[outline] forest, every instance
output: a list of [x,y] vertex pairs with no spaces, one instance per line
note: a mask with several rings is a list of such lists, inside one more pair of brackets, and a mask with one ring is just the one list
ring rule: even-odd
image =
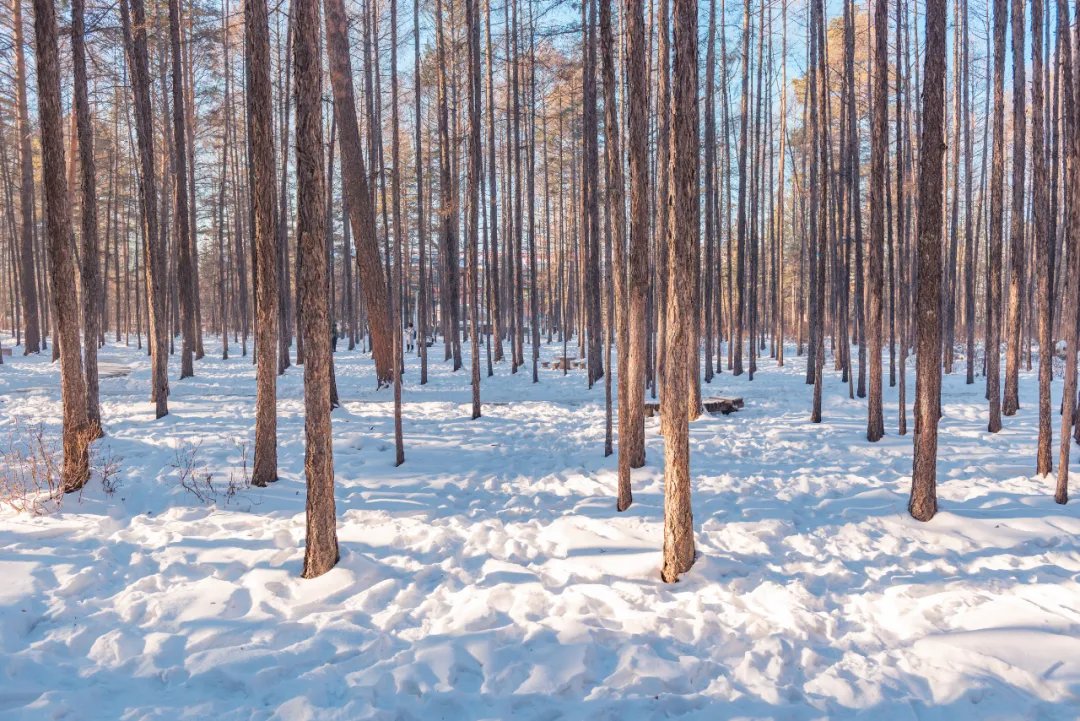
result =
[[785,718],[1078,719],[1080,699],[1080,509],[1068,500],[1074,443],[1080,443],[1080,0],[0,0],[0,580],[0,717],[15,719]]

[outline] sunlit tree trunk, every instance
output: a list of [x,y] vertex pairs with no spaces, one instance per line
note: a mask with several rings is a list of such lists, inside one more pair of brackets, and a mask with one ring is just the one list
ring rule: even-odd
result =
[[926,15],[925,77],[923,91],[918,208],[918,236],[919,278],[916,303],[917,323],[917,341],[914,463],[909,511],[916,520],[929,521],[937,511],[936,482],[937,432],[940,403],[941,373],[941,305],[942,165],[944,145],[945,55],[946,0],[928,0]]
[[[315,578],[329,571],[338,562],[331,421],[330,379],[331,375],[330,320],[326,289],[325,218],[325,183],[318,3],[300,2],[293,5],[294,21],[293,63],[295,79],[297,202],[297,251],[301,257],[298,281],[303,306],[302,327],[304,338],[305,473],[307,486],[305,555],[302,574],[304,578]],[[339,0],[327,0],[328,6]]]
[[691,369],[698,355],[694,346],[696,314],[693,304],[693,288],[687,280],[694,277],[695,246],[698,242],[699,197],[698,192],[698,132],[697,3],[692,0],[674,0],[672,45],[674,49],[672,114],[671,203],[673,210],[668,237],[669,253],[669,291],[667,314],[668,367],[663,379],[661,420],[665,451],[664,541],[662,580],[668,583],[677,581],[680,574],[689,570],[695,559],[689,454],[689,434]]
[[79,490],[89,478],[89,445],[95,433],[88,424],[86,388],[82,365],[78,299],[73,290],[76,286],[76,266],[72,245],[73,231],[68,186],[65,175],[65,154],[63,137],[59,55],[55,6],[52,0],[34,0],[37,82],[47,245],[57,336],[60,348],[61,393],[63,409],[63,461],[61,484],[65,493]]

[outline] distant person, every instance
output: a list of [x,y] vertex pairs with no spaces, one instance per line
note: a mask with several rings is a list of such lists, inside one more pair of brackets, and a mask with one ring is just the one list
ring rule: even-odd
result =
[[413,352],[416,348],[417,332],[413,325],[413,323],[409,322],[406,329],[406,334],[407,352]]
[[336,322],[331,322],[331,330],[332,352],[336,353],[338,338],[339,338],[338,327]]

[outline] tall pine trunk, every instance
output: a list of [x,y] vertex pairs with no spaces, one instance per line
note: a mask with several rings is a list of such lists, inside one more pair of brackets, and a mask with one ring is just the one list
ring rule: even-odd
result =
[[[300,257],[298,283],[303,310],[301,327],[304,337],[305,473],[307,486],[305,555],[302,574],[304,578],[315,578],[329,571],[339,559],[336,528],[330,394],[331,372],[330,325],[327,291],[327,266],[325,248],[325,181],[318,4],[313,2],[300,2],[293,5],[295,32],[293,47],[293,64],[295,79],[297,200],[297,251]],[[327,6],[339,0],[327,0]]]
[[870,207],[870,240],[868,258],[868,298],[866,318],[867,336],[869,343],[869,392],[867,438],[873,442],[881,439],[884,434],[882,398],[882,346],[883,254],[885,242],[885,206],[886,156],[888,152],[887,123],[888,101],[888,59],[887,55],[888,15],[886,0],[874,0],[874,63],[873,82],[874,86],[871,140]]
[[380,387],[391,383],[394,352],[387,281],[380,263],[373,200],[362,155],[354,92],[347,19],[343,0],[324,0],[326,41],[341,155],[342,184],[347,198],[353,235],[355,239],[357,270],[366,308],[376,369],[377,382]]
[[250,159],[249,172],[254,242],[256,377],[255,441],[252,483],[258,487],[277,480],[276,389],[278,345],[278,268],[275,260],[278,237],[275,180],[268,16],[266,0],[244,0],[247,97],[247,127]]
[[699,197],[698,192],[698,132],[697,3],[693,0],[674,0],[672,45],[674,49],[673,75],[671,185],[670,202],[673,210],[668,235],[669,257],[669,294],[667,308],[667,341],[668,367],[663,379],[661,424],[665,450],[664,541],[662,580],[668,583],[677,581],[680,574],[689,570],[695,559],[689,454],[689,428],[692,370],[698,354],[694,344],[697,312],[693,306],[694,289],[687,280],[694,277],[695,249],[698,242]]
[[1002,413],[1007,416],[1014,415],[1019,408],[1018,384],[1021,343],[1021,308],[1025,292],[1023,287],[1026,258],[1024,234],[1025,230],[1025,164],[1026,106],[1024,0],[1012,0],[1011,29],[1013,72],[1012,97],[1013,104],[1012,203],[1010,214],[1010,265],[1006,318],[1006,366]]
[[77,139],[81,186],[82,294],[83,316],[83,369],[85,377],[88,431],[93,439],[102,436],[99,402],[99,388],[97,352],[102,323],[97,216],[96,166],[87,85],[85,34],[85,0],[73,0],[71,7],[72,18],[71,29],[74,78],[74,109],[77,120]]
[[166,273],[165,250],[160,239],[156,180],[154,131],[150,92],[150,80],[147,44],[147,24],[143,0],[129,0],[121,0],[120,4],[124,38],[134,97],[134,111],[139,160],[139,194],[143,245],[146,306],[149,329],[149,348],[152,358],[152,377],[151,400],[155,402],[156,417],[160,418],[168,413],[167,397],[169,392],[167,376],[168,352],[168,320],[166,316]]
[[63,492],[80,490],[89,478],[89,446],[93,433],[88,423],[86,389],[82,365],[78,300],[73,290],[76,286],[76,265],[72,246],[73,230],[65,168],[57,22],[53,0],[34,0],[34,25],[36,45],[37,80],[43,183],[45,195],[47,248],[57,336],[60,348],[61,393],[63,409],[63,463],[61,481]]
[[22,0],[11,0],[14,49],[18,146],[20,170],[20,183],[19,187],[20,207],[19,277],[24,335],[24,354],[39,353],[42,347],[38,290],[35,278],[34,229],[34,190],[33,161],[27,97],[27,76],[23,35]]
[[912,516],[921,521],[930,521],[937,511],[936,480],[937,433],[940,404],[941,372],[941,309],[942,166],[944,146],[945,60],[946,0],[928,0],[926,15],[925,75],[923,93],[918,209],[918,281],[916,302],[917,332],[915,435],[912,486],[909,507]]

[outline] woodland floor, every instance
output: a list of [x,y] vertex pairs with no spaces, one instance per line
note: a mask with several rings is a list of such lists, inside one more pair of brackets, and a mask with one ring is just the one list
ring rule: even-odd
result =
[[[484,417],[469,420],[469,375],[433,361],[429,385],[417,386],[418,360],[409,358],[403,404],[407,463],[394,468],[391,392],[374,390],[372,362],[359,352],[338,351],[335,364],[343,405],[333,416],[341,562],[318,580],[300,580],[304,536],[302,370],[292,367],[279,382],[280,481],[266,489],[226,487],[243,475],[244,446],[253,437],[254,371],[249,358],[218,359],[218,342],[210,337],[196,377],[180,382],[172,364],[170,416],[155,422],[148,400],[149,368],[144,352],[109,343],[101,360],[133,367],[130,375],[101,380],[105,431],[97,458],[122,457],[116,493],[105,494],[98,479],[47,517],[0,511],[0,713],[7,721],[51,719],[107,720],[566,719],[1080,719],[1080,499],[1064,507],[1052,503],[1052,480],[1035,478],[1036,379],[1023,373],[1020,411],[997,436],[986,433],[982,380],[966,387],[961,366],[944,383],[939,471],[940,515],[923,525],[906,515],[912,436],[896,436],[897,389],[886,387],[886,438],[876,445],[865,442],[865,408],[828,369],[823,424],[809,423],[811,391],[792,347],[785,369],[766,358],[753,382],[723,373],[704,392],[745,396],[745,410],[692,423],[693,502],[699,559],[680,584],[659,582],[663,453],[657,418],[647,420],[647,467],[633,473],[634,504],[626,514],[615,512],[615,458],[603,458],[604,388],[586,389],[584,371],[511,374],[504,363],[483,383]],[[59,430],[59,373],[46,356],[23,358],[18,349],[0,367],[0,438],[20,422]],[[180,465],[211,474],[216,502],[204,503],[180,485]]]

